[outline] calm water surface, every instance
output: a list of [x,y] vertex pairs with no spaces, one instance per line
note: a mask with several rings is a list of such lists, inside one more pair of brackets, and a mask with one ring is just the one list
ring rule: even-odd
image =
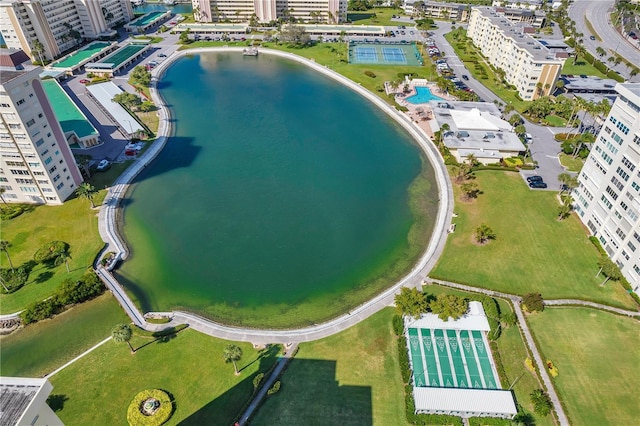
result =
[[181,58],[168,69],[159,87],[174,114],[175,134],[157,159],[138,177],[126,203],[124,233],[133,253],[117,273],[145,311],[184,308],[217,318],[226,310],[255,312],[277,306],[280,314],[299,303],[327,303],[379,277],[406,250],[408,233],[414,219],[409,207],[407,189],[424,167],[419,150],[404,131],[370,103],[338,83],[299,64],[267,55],[254,59],[231,53],[211,53]]

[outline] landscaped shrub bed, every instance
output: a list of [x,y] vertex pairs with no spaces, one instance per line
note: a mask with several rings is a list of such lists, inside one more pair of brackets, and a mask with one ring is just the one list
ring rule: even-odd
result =
[[158,389],[149,389],[141,392],[136,395],[130,404],[127,411],[127,420],[130,426],[158,426],[164,424],[171,417],[173,410],[173,404],[170,397],[165,391]]

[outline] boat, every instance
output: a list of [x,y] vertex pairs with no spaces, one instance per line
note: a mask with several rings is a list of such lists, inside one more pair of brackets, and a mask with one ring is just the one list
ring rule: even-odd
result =
[[243,56],[258,56],[258,48],[254,47],[250,47],[248,48],[244,48],[243,51]]

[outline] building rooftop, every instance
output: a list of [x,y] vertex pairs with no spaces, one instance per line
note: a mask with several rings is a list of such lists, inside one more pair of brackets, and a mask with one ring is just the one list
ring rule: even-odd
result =
[[618,83],[620,84],[618,85],[627,90],[636,96],[640,98],[640,83]]
[[585,91],[586,93],[593,92],[602,92],[604,91],[614,93],[617,82],[612,79],[602,79],[598,77],[589,76],[585,77],[576,77],[562,76],[561,78],[564,82],[566,91]]
[[501,13],[498,13],[495,8],[487,6],[474,6],[471,10],[478,10],[482,16],[488,19],[491,24],[495,26],[504,33],[504,35],[512,39],[518,47],[527,51],[536,61],[557,61],[555,54],[542,44],[536,39],[530,36],[525,33],[525,28],[531,28],[530,25],[522,22],[514,23]]
[[414,387],[413,390],[416,410],[427,410],[436,412],[486,413],[486,415],[502,416],[506,415],[511,417],[518,413],[511,391],[503,390],[447,388]]
[[116,96],[124,91],[112,82],[104,82],[106,83],[95,84],[87,86],[87,89],[92,96],[101,104],[103,108],[107,110],[111,116],[117,123],[120,127],[131,134],[144,130],[136,120],[119,104],[111,100]]
[[2,377],[0,380],[0,424],[7,425],[17,425],[22,419],[22,417],[38,394],[48,383],[48,392],[51,392],[51,386],[46,379],[17,378],[11,377]]
[[26,73],[28,71],[24,70],[4,70],[4,69],[0,71],[0,84],[5,84],[10,81]]
[[439,101],[429,101],[433,113],[433,117],[437,124],[436,132],[446,123],[450,127],[444,136],[444,142],[447,147],[470,151],[466,154],[477,152],[495,151],[497,156],[498,151],[522,151],[526,149],[518,137],[512,130],[512,126],[500,117],[500,112],[494,103],[479,102]]
[[111,42],[104,42],[96,41],[62,59],[58,62],[51,64],[50,68],[62,68],[64,69],[73,68],[85,61],[89,60],[111,46]]
[[423,314],[418,320],[410,319],[406,321],[407,328],[437,329],[444,330],[467,330],[490,331],[490,327],[481,302],[473,301],[469,303],[469,311],[462,317],[457,320],[451,320],[445,321],[440,319],[436,314],[429,313]]
[[81,139],[88,136],[98,135],[98,132],[58,83],[55,79],[42,80],[43,87],[51,104],[55,114],[62,128],[65,133],[73,132]]

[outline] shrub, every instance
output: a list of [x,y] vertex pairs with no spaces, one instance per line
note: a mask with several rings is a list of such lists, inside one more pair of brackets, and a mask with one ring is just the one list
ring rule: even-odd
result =
[[530,399],[534,407],[534,412],[539,415],[545,417],[550,413],[552,408],[552,404],[548,394],[541,389],[535,389],[530,395]]
[[510,384],[507,376],[502,362],[498,345],[495,341],[491,341],[489,344],[492,351],[494,361],[499,378],[502,385],[504,387]]
[[535,366],[531,358],[526,358],[525,361],[525,365],[528,370],[533,373],[536,371]]
[[371,71],[367,70],[368,71],[364,71],[364,74],[371,78],[376,78],[376,74]]
[[524,295],[522,301],[526,308],[529,312],[542,311],[544,310],[544,301],[540,293],[529,293]]
[[403,318],[399,315],[394,315],[392,319],[392,323],[394,332],[396,336],[400,336],[403,335],[404,331],[404,325]]
[[65,280],[56,292],[54,296],[62,306],[82,302],[93,298],[101,294],[105,288],[101,281],[97,277],[92,271],[91,273],[87,274],[80,280],[75,282],[69,279]]
[[25,285],[29,277],[29,275],[35,263],[34,261],[29,261],[15,269],[5,268],[0,269],[0,278],[3,284],[0,288],[0,293],[12,293],[18,290]]
[[62,307],[58,302],[56,297],[52,297],[45,300],[35,302],[28,305],[20,314],[20,318],[25,325],[49,318],[61,311]]
[[[127,410],[127,420],[130,426],[158,426],[163,424],[168,421],[172,414],[173,410],[173,404],[170,397],[166,392],[159,389],[149,389],[139,393],[134,397]],[[156,411],[151,415],[145,415],[142,411],[142,406],[148,398],[155,398],[160,404]]]
[[618,82],[624,82],[625,80],[622,76],[614,71],[608,71],[606,74],[608,78],[612,79]]
[[259,373],[254,377],[253,382],[254,391],[256,391],[258,388],[261,382],[264,377],[264,373]]
[[398,338],[398,346],[399,364],[403,381],[403,383],[408,384],[411,378],[411,373],[407,346],[406,339],[403,335]]
[[280,389],[281,384],[279,380],[277,380],[267,392],[267,395],[272,395],[278,392]]
[[21,204],[10,204],[6,205],[0,206],[0,219],[5,220],[9,220],[18,216],[27,211],[33,209],[33,206]]

